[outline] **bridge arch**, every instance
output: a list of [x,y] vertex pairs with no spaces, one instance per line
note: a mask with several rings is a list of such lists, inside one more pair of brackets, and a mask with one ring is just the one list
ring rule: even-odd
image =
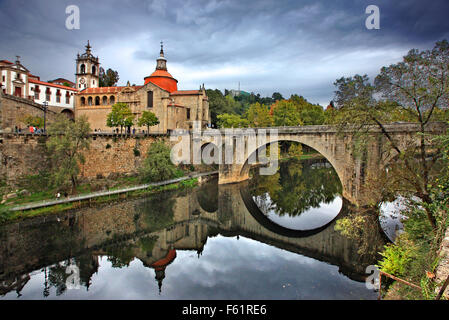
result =
[[[315,150],[321,154],[332,165],[335,170],[344,189],[344,171],[345,167],[344,164],[339,161],[332,152],[336,150],[330,150],[329,145],[318,143],[312,139],[308,139],[308,136],[296,135],[280,135],[275,139],[267,139],[268,141],[266,143],[257,145],[251,149],[248,149],[246,154],[248,157],[243,164],[239,169],[238,176],[237,180],[242,181],[249,179],[249,173],[251,166],[249,163],[249,159],[252,155],[268,145],[270,145],[284,141],[294,142],[302,144],[307,146]],[[343,189],[343,193],[346,191]]]

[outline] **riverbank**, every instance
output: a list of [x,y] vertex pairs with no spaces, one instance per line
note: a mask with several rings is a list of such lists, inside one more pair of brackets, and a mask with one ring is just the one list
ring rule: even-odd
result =
[[213,177],[218,176],[218,171],[201,173],[192,173],[186,176],[169,180],[112,190],[81,194],[81,195],[65,197],[58,199],[40,201],[27,203],[15,206],[2,206],[0,213],[0,224],[4,224],[15,221],[43,215],[56,213],[79,208],[86,205],[97,204],[125,199],[145,196],[168,190],[174,190],[194,187]]

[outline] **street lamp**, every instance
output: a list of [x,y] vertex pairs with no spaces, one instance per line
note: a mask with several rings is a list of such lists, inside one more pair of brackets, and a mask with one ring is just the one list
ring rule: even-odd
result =
[[48,102],[46,101],[43,102],[44,114],[44,133],[46,133],[46,114],[48,106]]

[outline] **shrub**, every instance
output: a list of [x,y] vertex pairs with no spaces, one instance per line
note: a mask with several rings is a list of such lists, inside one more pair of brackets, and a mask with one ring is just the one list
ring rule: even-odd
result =
[[405,247],[401,245],[389,244],[384,247],[385,249],[381,254],[383,258],[379,263],[379,266],[382,271],[399,277],[404,275],[407,271],[410,262],[412,261],[413,257],[412,250],[404,248]]
[[173,178],[176,174],[176,168],[173,164],[170,159],[170,150],[168,146],[162,141],[156,141],[149,147],[148,151],[147,156],[143,162],[142,166],[139,170],[140,179],[143,183],[156,182],[166,180]]

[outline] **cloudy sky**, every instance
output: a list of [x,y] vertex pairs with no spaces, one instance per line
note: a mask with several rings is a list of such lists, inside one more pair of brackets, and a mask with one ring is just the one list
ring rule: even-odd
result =
[[[99,56],[102,67],[117,70],[120,76],[119,86],[127,83],[143,84],[143,78],[153,72],[162,39],[168,63],[168,70],[179,82],[179,90],[197,89],[203,82],[207,88],[237,89],[239,81],[242,90],[270,95],[277,90],[287,97],[294,93],[304,95],[309,101],[326,105],[333,97],[333,82],[338,78],[359,73],[374,77],[381,67],[399,61],[411,48],[428,49],[438,40],[449,39],[449,0],[420,1],[416,0],[290,0],[223,0],[99,0],[91,1],[69,0],[0,0],[0,58],[14,61],[16,55],[21,56],[21,62],[33,73],[45,80],[63,77],[74,81],[76,54],[84,51],[87,40],[91,43],[94,56]],[[380,8],[380,30],[368,30],[365,26],[367,6],[373,4]],[[80,30],[66,29],[66,8],[70,5],[77,5],[80,10]]]

